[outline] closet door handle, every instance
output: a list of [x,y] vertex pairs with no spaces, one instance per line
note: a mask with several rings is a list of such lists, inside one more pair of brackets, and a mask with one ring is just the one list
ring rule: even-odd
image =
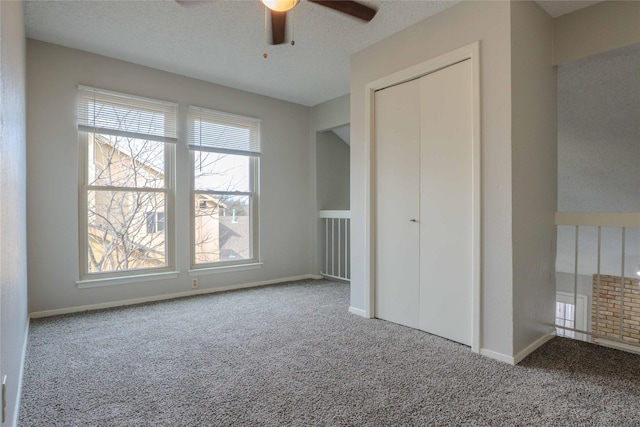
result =
[[410,219],[410,222],[416,223],[419,222],[415,219]]

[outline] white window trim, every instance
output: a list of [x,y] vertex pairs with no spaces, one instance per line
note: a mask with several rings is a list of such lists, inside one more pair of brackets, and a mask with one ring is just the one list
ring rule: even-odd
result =
[[[179,271],[166,271],[154,273],[148,273],[149,270],[144,269],[144,273],[119,277],[105,277],[75,281],[79,289],[118,285],[132,283],[145,282],[178,278],[180,273]],[[130,274],[133,271],[129,270]]]
[[251,241],[251,257],[243,260],[212,262],[214,263],[202,263],[196,264],[195,259],[195,198],[197,194],[206,194],[215,195],[225,192],[217,191],[204,191],[195,189],[195,155],[196,149],[190,149],[190,169],[191,177],[190,214],[190,227],[191,267],[190,271],[203,269],[211,272],[212,270],[251,265],[260,264],[259,213],[260,198],[259,193],[260,159],[251,155],[250,166],[250,191],[246,192],[238,192],[238,194],[250,196],[250,209],[251,221],[249,221]]
[[[262,268],[259,232],[260,224],[260,152],[246,151],[248,152],[228,151],[217,149],[213,150],[194,144],[189,144],[190,166],[190,265],[189,276],[195,276],[255,269]],[[223,261],[208,263],[196,263],[195,242],[195,195],[200,194],[207,194],[214,195],[226,192],[199,190],[195,190],[195,155],[196,151],[209,152],[207,151],[224,152],[236,155],[247,155],[250,159],[250,170],[249,183],[250,187],[248,192],[236,192],[240,195],[248,195],[250,199],[250,213],[251,219],[249,223],[251,240],[251,257],[247,259],[230,261]],[[231,117],[240,120],[246,119],[247,121],[260,122],[260,120],[254,118],[235,115],[218,111],[206,109],[199,107],[189,106],[189,110],[213,113]],[[187,117],[187,128],[191,130],[191,118]],[[192,140],[191,136],[187,139]]]
[[[90,186],[88,182],[89,171],[88,156],[88,136],[91,132],[85,125],[79,125],[77,130],[79,147],[79,198],[78,214],[79,218],[79,255],[79,280],[75,282],[79,288],[86,288],[136,282],[141,282],[167,278],[177,278],[175,255],[175,189],[176,139],[171,137],[163,138],[154,137],[152,140],[165,143],[164,178],[165,187],[148,190],[165,194],[165,252],[166,266],[158,268],[138,269],[89,273],[88,268],[88,220],[87,216],[88,202],[88,190],[96,186]],[[79,86],[78,90],[95,90],[99,92],[115,94],[133,99],[150,101],[169,106],[175,108],[175,120],[178,120],[177,104],[115,92]],[[98,133],[103,133],[123,136],[122,132],[115,131],[94,129]],[[114,191],[120,191],[122,187],[113,187]]]

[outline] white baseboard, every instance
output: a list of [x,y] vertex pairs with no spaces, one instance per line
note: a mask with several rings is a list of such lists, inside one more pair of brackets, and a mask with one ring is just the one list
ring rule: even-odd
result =
[[555,337],[555,328],[553,331],[546,334],[542,336],[538,339],[529,345],[515,356],[511,356],[504,354],[492,351],[484,348],[480,350],[480,354],[487,357],[512,365],[516,365],[538,348],[554,337]]
[[367,316],[366,311],[361,309],[350,306],[348,310],[351,313],[362,317],[369,318],[369,316]]
[[511,365],[515,365],[514,358],[510,356],[490,350],[483,348],[481,349],[480,350],[480,354],[489,358],[503,362]]
[[22,389],[27,352],[28,341],[29,327],[30,319],[27,319],[27,323],[23,345],[22,350],[21,358],[21,362],[19,370],[18,379],[17,395],[15,399],[15,405],[13,419],[11,424],[8,425],[13,426],[17,426],[18,424],[20,406],[22,393]]
[[307,274],[305,275],[275,279],[263,281],[212,288],[192,290],[183,292],[131,299],[79,306],[57,309],[34,312],[30,313],[30,318],[40,318],[86,311],[117,307],[172,299],[234,290],[257,287],[281,283],[310,279],[318,279],[323,277],[321,276]]
[[514,358],[514,364],[517,364],[541,346],[556,336],[556,332],[555,327],[552,331],[542,336],[517,354]]

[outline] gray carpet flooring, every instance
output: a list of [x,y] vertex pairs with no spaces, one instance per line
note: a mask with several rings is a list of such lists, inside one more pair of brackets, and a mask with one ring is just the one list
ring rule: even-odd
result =
[[640,356],[556,337],[515,367],[476,355],[467,347],[424,333],[380,320],[368,320],[348,313],[349,286],[327,281],[307,281],[43,319],[31,322],[19,424],[23,426],[457,426],[635,426],[640,425]]

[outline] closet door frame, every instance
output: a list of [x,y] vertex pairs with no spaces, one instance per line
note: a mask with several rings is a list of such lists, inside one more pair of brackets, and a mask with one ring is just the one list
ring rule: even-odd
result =
[[365,268],[365,316],[371,318],[375,317],[375,287],[376,283],[375,270],[376,249],[375,210],[375,146],[374,124],[375,110],[375,92],[382,89],[419,78],[465,60],[471,60],[472,84],[472,117],[473,122],[472,137],[473,190],[472,261],[472,351],[479,353],[481,346],[481,247],[482,243],[481,220],[481,132],[480,124],[481,116],[480,79],[480,42],[475,42],[465,46],[368,83],[366,87],[365,112],[365,154],[367,169],[365,200],[366,217]]

